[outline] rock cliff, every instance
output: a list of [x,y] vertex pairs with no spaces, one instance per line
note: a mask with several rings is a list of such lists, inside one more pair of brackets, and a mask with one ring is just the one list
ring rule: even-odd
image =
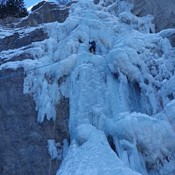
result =
[[[31,174],[36,175],[41,174],[46,175],[55,173],[60,163],[60,160],[51,160],[51,159],[48,153],[47,144],[47,139],[54,139],[58,142],[62,143],[63,139],[68,138],[68,134],[66,131],[66,126],[62,126],[58,125],[62,122],[62,120],[67,118],[68,114],[68,102],[65,98],[58,106],[58,113],[59,117],[55,122],[51,121],[46,121],[41,124],[37,124],[36,117],[35,104],[31,95],[23,95],[23,83],[24,77],[22,68],[15,71],[5,69],[7,70],[1,72],[1,76],[5,77],[11,75],[17,74],[20,76],[13,76],[10,78],[0,80],[0,99],[1,103],[0,108],[0,126],[1,130],[0,139],[1,140],[0,147],[0,169],[1,175],[13,175],[24,174],[29,175]],[[55,135],[52,133],[60,133]]]
[[175,6],[175,1],[173,0],[152,0],[141,0],[143,1],[137,0],[128,0],[128,2],[130,2],[134,4],[133,13],[138,16],[144,16],[150,14],[154,16],[155,17],[154,22],[154,23],[156,27],[156,31],[161,31],[159,30],[170,28],[174,28],[175,26],[174,17],[175,19],[175,10],[174,12]]

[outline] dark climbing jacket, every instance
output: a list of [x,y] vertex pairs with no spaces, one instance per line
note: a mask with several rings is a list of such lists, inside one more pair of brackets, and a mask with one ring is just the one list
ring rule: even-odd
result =
[[89,51],[90,53],[94,53],[95,55],[96,49],[96,42],[94,41],[90,42],[89,41],[90,46]]

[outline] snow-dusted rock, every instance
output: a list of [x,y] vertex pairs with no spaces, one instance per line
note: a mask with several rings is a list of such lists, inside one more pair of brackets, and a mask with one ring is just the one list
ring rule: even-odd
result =
[[29,45],[33,42],[37,42],[42,41],[48,38],[47,33],[42,30],[44,29],[40,28],[37,28],[39,29],[34,29],[34,30],[26,34],[22,34],[21,30],[18,31],[9,36],[3,37],[5,38],[0,39],[0,51],[3,51],[11,49],[15,49],[23,47]]
[[128,0],[128,2],[134,3],[134,6],[133,11],[135,15],[140,16],[144,16],[148,14],[150,14],[154,16],[155,18],[154,22],[156,29],[156,31],[161,31],[159,30],[170,28],[174,28],[175,26],[174,17],[175,19],[175,11],[174,13],[175,5],[175,1],[173,0],[152,0]]
[[37,26],[39,24],[53,22],[57,21],[62,23],[63,22],[64,22],[69,14],[69,11],[70,7],[68,6],[61,8],[58,4],[50,2],[44,2],[38,5],[41,7],[37,8],[29,14],[30,15],[20,21],[17,25],[17,27],[33,26]]

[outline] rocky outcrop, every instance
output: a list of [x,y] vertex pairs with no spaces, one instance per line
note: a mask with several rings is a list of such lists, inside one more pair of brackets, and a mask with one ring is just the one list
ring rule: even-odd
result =
[[[10,60],[12,62],[17,61],[21,61],[27,59],[35,60],[33,59],[35,59],[34,56],[30,53],[24,52],[18,55],[13,56]],[[1,65],[9,61],[8,58],[9,57],[5,58],[1,58],[0,56],[0,65]]]
[[47,33],[44,32],[43,29],[36,29],[27,34],[22,36],[21,37],[19,32],[16,32],[12,35],[6,37],[2,39],[0,39],[0,51],[11,49],[15,49],[26,46],[32,43],[32,42],[36,42],[41,41],[48,38]]
[[154,16],[155,17],[154,22],[156,29],[156,31],[161,31],[159,30],[170,28],[174,28],[175,26],[175,20],[174,22],[175,16],[175,1],[173,0],[152,0],[128,0],[128,2],[134,3],[133,13],[138,16],[146,16],[144,15],[150,14]]
[[17,23],[21,20],[21,18],[9,17],[5,17],[7,18],[0,19],[0,26],[5,26],[11,28],[12,28],[16,25],[14,24]]
[[54,22],[56,21],[61,23],[65,21],[69,14],[69,11],[71,4],[76,3],[76,1],[72,1],[72,2],[65,5],[66,6],[61,7],[57,4],[53,2],[42,1],[37,4],[31,9],[31,12],[27,17],[23,18],[8,17],[3,19],[0,19],[0,26],[4,26],[10,28],[21,27],[25,27],[29,26],[34,27],[40,24],[52,22]]
[[35,104],[31,95],[27,94],[23,94],[23,86],[24,76],[23,69],[13,70],[7,69],[1,72],[1,77],[9,76],[8,78],[4,79],[0,79],[0,124],[1,131],[0,138],[0,169],[1,175],[17,175],[21,174],[32,175],[40,175],[38,174],[47,175],[54,175],[60,164],[61,160],[51,160],[51,159],[48,153],[47,144],[47,139],[55,139],[56,142],[62,143],[64,139],[69,137],[67,125],[67,118],[69,111],[69,100],[63,97],[60,103],[57,107],[57,118],[55,122],[51,121],[46,121],[39,125],[36,120],[37,116],[37,112],[35,110]]
[[46,1],[42,1],[32,7],[31,10],[32,12],[41,7],[46,3]]
[[44,1],[33,7],[33,11],[28,17],[24,19],[19,23],[18,22],[17,27],[32,26],[37,26],[39,24],[53,22],[57,21],[61,23],[65,21],[69,14],[69,6],[64,6],[66,7],[62,8],[58,5],[54,3]]

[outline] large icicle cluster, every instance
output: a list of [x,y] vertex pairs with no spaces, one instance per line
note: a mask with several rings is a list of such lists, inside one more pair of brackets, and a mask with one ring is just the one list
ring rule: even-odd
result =
[[[56,106],[59,102],[61,96],[69,97],[70,105],[69,128],[71,139],[70,146],[57,175],[87,175],[91,174],[96,175],[140,175],[174,175],[175,171],[174,162],[175,164],[175,113],[174,109],[175,101],[175,77],[174,73],[175,67],[175,50],[171,45],[168,39],[169,33],[175,33],[175,30],[166,30],[159,33],[154,33],[154,26],[151,22],[154,17],[150,16],[139,18],[130,13],[131,5],[124,1],[101,1],[97,5],[91,0],[79,0],[71,6],[69,17],[61,24],[58,23],[42,24],[49,36],[49,39],[35,44],[35,49],[31,49],[31,53],[35,56],[36,60],[13,63],[8,63],[1,66],[0,69],[11,67],[11,68],[24,67],[27,75],[25,79],[24,88],[24,93],[32,93],[36,104],[36,109],[38,112],[38,122],[42,122],[46,116],[48,120],[56,118]],[[97,50],[95,55],[88,52],[88,41],[96,40]],[[59,84],[61,78],[65,80]],[[40,69],[34,69],[39,67],[45,67]]]

